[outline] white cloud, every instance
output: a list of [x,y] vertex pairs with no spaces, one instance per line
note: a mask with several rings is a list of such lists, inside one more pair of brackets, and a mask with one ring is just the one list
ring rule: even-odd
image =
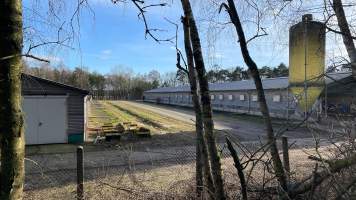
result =
[[211,59],[220,59],[225,58],[224,54],[219,52],[214,52],[216,53],[212,53],[207,56]]
[[106,60],[110,59],[112,54],[112,50],[108,49],[104,50],[102,50],[99,55],[99,58],[102,60]]
[[101,53],[105,55],[109,55],[113,52],[109,49],[105,49],[107,50],[103,50]]

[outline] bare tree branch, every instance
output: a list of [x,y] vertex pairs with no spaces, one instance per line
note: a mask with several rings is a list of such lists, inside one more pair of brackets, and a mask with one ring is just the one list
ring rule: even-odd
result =
[[[149,27],[146,15],[144,14],[146,13],[148,8],[155,7],[162,7],[167,6],[167,3],[162,3],[145,5],[145,1],[143,0],[130,0],[135,6],[139,11],[138,15],[139,19],[142,19],[144,23],[145,29],[145,37],[149,36],[155,41],[159,43],[162,42],[171,42],[172,44],[172,39],[173,41],[174,37],[165,39],[161,39],[159,38],[151,32],[162,31],[164,31],[162,29],[152,28]],[[124,3],[128,2],[125,0],[110,0],[115,4],[119,2]]]
[[227,0],[228,5],[225,3],[221,4],[220,9],[225,8],[230,17],[230,19],[234,25],[238,36],[241,50],[244,60],[250,71],[254,81],[258,95],[260,110],[262,114],[264,119],[267,132],[267,137],[270,144],[270,151],[272,158],[276,175],[281,186],[284,191],[288,191],[288,186],[285,171],[284,171],[280,157],[278,153],[278,149],[276,143],[276,139],[274,134],[271,120],[268,108],[266,101],[263,87],[262,83],[257,66],[253,59],[251,57],[247,47],[247,42],[245,38],[245,34],[243,30],[239,16],[236,9],[235,4],[233,0]]

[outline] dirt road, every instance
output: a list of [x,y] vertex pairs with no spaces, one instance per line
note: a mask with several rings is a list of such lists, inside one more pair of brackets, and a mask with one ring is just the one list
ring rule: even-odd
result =
[[[213,116],[215,129],[231,134],[236,137],[242,140],[257,140],[263,138],[265,134],[265,130],[262,118],[257,116],[241,115],[236,114],[232,113],[222,112],[214,112]],[[175,106],[163,105],[141,102],[133,102],[125,101],[125,105],[126,104],[152,111],[161,115],[170,117],[180,121],[193,124],[195,119],[194,111],[190,108],[179,107]],[[310,132],[305,128],[298,128],[294,130],[290,130],[285,133],[286,136],[294,138],[311,138],[312,136]],[[284,128],[283,121],[274,119],[274,128],[276,131],[280,129]]]
[[[193,111],[192,110],[182,109],[183,108],[170,107],[162,105],[152,104],[141,102],[124,102],[144,109],[146,109],[155,112],[161,115],[174,118],[178,120],[183,121],[190,124],[194,124],[195,119],[195,115]],[[215,129],[222,130],[231,129],[231,127],[229,126],[223,125],[225,124],[219,121],[215,121]]]

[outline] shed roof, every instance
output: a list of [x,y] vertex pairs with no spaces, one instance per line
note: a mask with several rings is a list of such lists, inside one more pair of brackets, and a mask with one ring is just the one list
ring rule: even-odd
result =
[[54,92],[48,91],[42,91],[44,90],[48,90],[51,88],[46,87],[43,84],[55,86],[57,88],[62,88],[70,91],[76,93],[83,95],[88,95],[89,91],[79,88],[65,84],[57,82],[47,79],[27,74],[23,73],[22,73],[21,77],[23,86],[22,89],[25,94],[29,92],[26,90],[37,91],[41,91],[46,94],[51,94]]
[[[252,90],[256,89],[253,79],[248,80],[234,81],[230,82],[218,83],[210,83],[209,86],[210,91],[235,91],[248,90]],[[284,89],[288,87],[289,81],[288,77],[280,77],[276,78],[270,78],[262,79],[263,88],[268,90],[269,89]],[[168,87],[158,88],[146,91],[144,93],[163,93],[186,92],[190,91],[189,85],[183,85],[185,86],[172,87]],[[325,76],[325,80],[327,84],[346,77],[350,76],[352,72],[344,72],[340,73],[329,73]]]

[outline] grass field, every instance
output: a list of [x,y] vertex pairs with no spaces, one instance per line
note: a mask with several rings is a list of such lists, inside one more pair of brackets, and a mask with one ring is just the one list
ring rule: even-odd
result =
[[95,101],[91,103],[89,113],[89,127],[99,127],[106,123],[110,123],[114,124],[128,122],[134,123],[145,127],[150,129],[153,135],[180,132],[193,131],[194,129],[193,123],[187,123],[167,116],[163,116],[157,113],[147,109],[143,109],[124,101]]

